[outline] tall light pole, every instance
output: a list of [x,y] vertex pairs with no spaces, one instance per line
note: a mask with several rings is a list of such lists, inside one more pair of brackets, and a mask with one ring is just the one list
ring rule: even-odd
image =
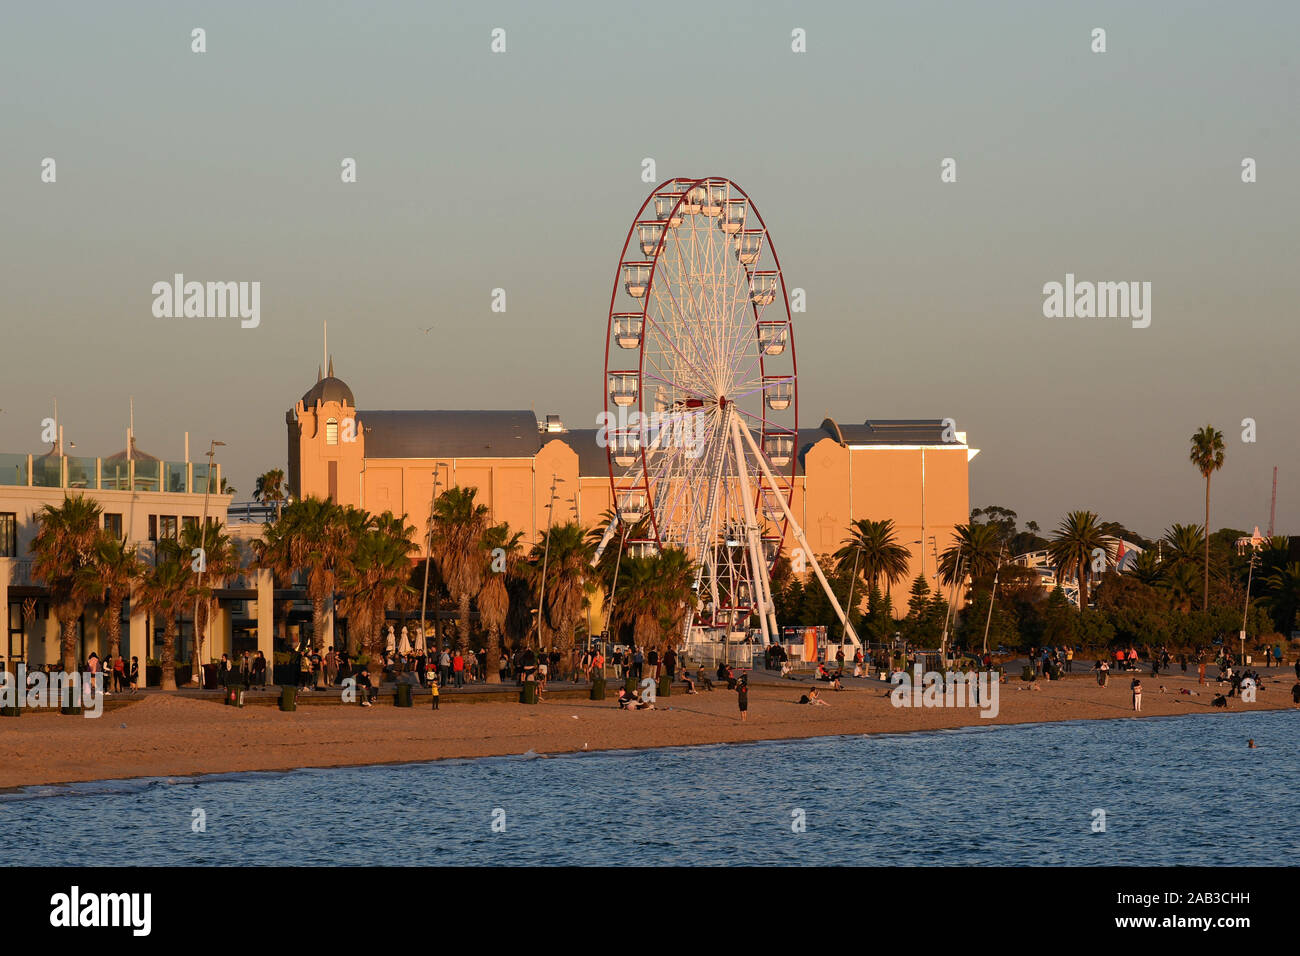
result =
[[548,519],[544,550],[544,560],[540,584],[536,628],[537,645],[540,649],[540,634],[542,615],[544,611],[544,600],[547,565],[548,565],[550,536],[553,519],[553,511],[556,495],[557,485],[564,482],[554,472],[551,489],[550,502],[548,506]]
[[998,562],[995,568],[995,573],[990,598],[990,603],[983,640],[983,649],[982,653],[987,653],[988,636],[992,613],[995,600],[998,581],[1003,555],[1004,548],[1000,548]]
[[431,494],[429,517],[427,523],[426,554],[421,613],[421,639],[425,644],[426,654],[428,649],[425,637],[427,625],[426,619],[429,573],[429,566],[432,559],[432,539],[434,510],[437,497],[437,490],[440,485],[440,479],[436,469],[433,473],[434,479]]
[[1247,622],[1251,585],[1253,578],[1253,568],[1257,554],[1256,550],[1252,544],[1248,575],[1248,580],[1243,611],[1243,616],[1242,627],[1239,635],[1241,647],[1241,653],[1240,662],[1243,669],[1245,665],[1244,644],[1247,632]]
[[192,681],[199,683],[199,689],[203,688],[200,676],[202,665],[202,635],[199,628],[199,605],[203,574],[206,567],[206,557],[208,506],[212,483],[213,461],[216,446],[224,447],[226,443],[218,440],[212,440],[207,454],[208,464],[205,485],[203,515],[200,527],[200,562],[197,579],[193,619],[195,634],[195,659],[192,669]]

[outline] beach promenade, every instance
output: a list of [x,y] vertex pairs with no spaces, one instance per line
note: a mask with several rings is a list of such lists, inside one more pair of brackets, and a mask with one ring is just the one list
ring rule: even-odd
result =
[[[275,690],[241,708],[223,706],[219,692],[140,693],[132,700],[115,696],[101,718],[91,720],[40,711],[0,720],[0,788],[114,778],[163,776],[423,761],[454,758],[708,744],[849,734],[900,733],[970,726],[1133,717],[1128,675],[1114,675],[1105,689],[1089,674],[1078,673],[1056,682],[1037,680],[1035,689],[1015,676],[1000,686],[997,716],[989,720],[976,708],[895,708],[885,683],[847,679],[843,693],[820,687],[829,707],[812,707],[796,703],[812,684],[757,671],[752,675],[749,720],[740,722],[735,694],[724,688],[687,696],[680,684],[651,711],[620,711],[614,698],[618,686],[611,680],[609,700],[588,701],[585,686],[554,685],[543,704],[520,705],[514,684],[444,692],[439,711],[432,710],[428,694],[417,694],[413,708],[394,708],[389,697],[370,709],[336,701],[338,691],[309,693],[294,712],[281,712],[274,704]],[[1141,675],[1145,692],[1141,718],[1203,713],[1207,719],[1228,719],[1240,711],[1290,708],[1295,674],[1290,668],[1263,672],[1263,685],[1254,704],[1232,699],[1227,712],[1210,706],[1221,685],[1198,686],[1195,674]]]

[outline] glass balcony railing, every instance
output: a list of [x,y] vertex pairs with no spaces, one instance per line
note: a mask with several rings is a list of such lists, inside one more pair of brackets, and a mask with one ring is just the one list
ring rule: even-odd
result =
[[32,464],[32,485],[38,487],[52,487],[56,488],[62,486],[62,459],[57,457],[42,457],[34,458]]
[[163,490],[170,493],[185,493],[187,489],[187,462],[163,462]]
[[203,494],[207,489],[214,495],[220,493],[221,465],[214,463],[211,467],[211,485],[208,489],[209,467],[207,462],[189,464],[183,461],[131,460],[120,459],[104,460],[91,457],[9,454],[0,452],[0,486],[56,488],[92,491],[97,490]]
[[28,466],[28,455],[0,454],[0,485],[8,485],[27,486],[29,477]]
[[134,491],[162,491],[162,462],[158,461],[136,460],[134,464]]
[[66,458],[67,468],[67,488],[95,490],[97,486],[96,458],[75,457],[69,456]]

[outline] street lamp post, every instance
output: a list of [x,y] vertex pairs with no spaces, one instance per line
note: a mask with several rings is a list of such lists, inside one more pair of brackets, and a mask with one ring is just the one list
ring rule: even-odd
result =
[[[426,636],[427,626],[426,619],[429,575],[429,567],[432,557],[432,538],[434,511],[440,479],[436,469],[433,473],[434,479],[431,494],[429,517],[427,524],[426,553],[421,613],[421,639],[425,644],[426,654],[428,650]],[[441,651],[441,646],[437,649]]]
[[212,440],[207,454],[208,464],[205,485],[203,515],[200,527],[200,546],[201,558],[197,576],[193,621],[195,632],[195,659],[192,669],[192,681],[198,683],[201,690],[202,686],[200,675],[202,666],[202,635],[200,631],[198,614],[203,573],[206,567],[206,556],[208,505],[212,482],[213,462],[216,446],[224,447],[226,443],[218,440]]
[[1000,549],[998,561],[995,572],[990,598],[990,605],[987,617],[983,640],[983,648],[982,653],[987,654],[988,636],[996,593],[1004,549]]
[[554,472],[551,489],[550,502],[548,506],[548,520],[544,552],[544,559],[540,584],[536,626],[536,633],[537,643],[540,650],[540,637],[541,621],[544,610],[544,600],[547,565],[548,565],[550,537],[553,519],[553,511],[556,495],[557,485],[564,482]]
[[1247,621],[1251,586],[1253,578],[1253,569],[1258,552],[1252,547],[1248,575],[1248,580],[1243,611],[1242,627],[1239,634],[1241,649],[1240,665],[1244,669],[1245,663],[1244,645],[1247,633]]

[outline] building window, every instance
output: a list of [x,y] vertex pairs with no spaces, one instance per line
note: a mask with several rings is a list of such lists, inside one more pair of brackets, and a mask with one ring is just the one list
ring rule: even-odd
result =
[[187,531],[198,526],[198,518],[194,516],[182,516],[182,528]]
[[151,541],[157,541],[158,537],[158,516],[150,514],[148,517],[148,539]]
[[16,513],[0,513],[0,557],[17,557],[16,531]]
[[178,521],[177,516],[171,515],[159,516],[159,533],[162,538],[176,539],[178,536]]
[[338,445],[338,424],[337,419],[332,418],[327,420],[326,425],[326,439],[327,445]]
[[106,533],[114,539],[119,540],[123,538],[123,516],[119,513],[111,513],[105,512],[103,516],[104,520],[104,529]]

